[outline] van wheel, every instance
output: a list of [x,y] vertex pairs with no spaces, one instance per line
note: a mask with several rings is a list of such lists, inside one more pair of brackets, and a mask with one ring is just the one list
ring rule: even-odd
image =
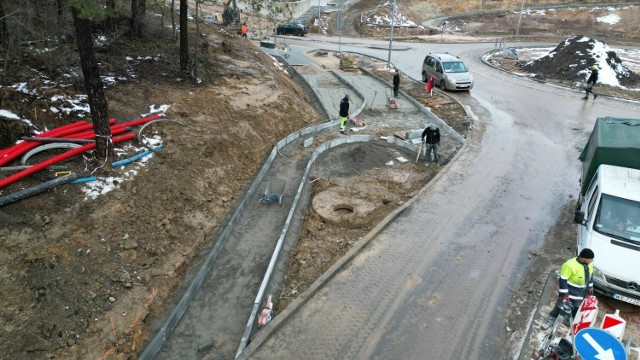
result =
[[439,86],[441,89],[442,90],[447,90],[446,87],[446,83],[444,79],[442,81],[441,79]]
[[426,72],[423,71],[422,74],[422,81],[426,83],[427,81],[427,76]]

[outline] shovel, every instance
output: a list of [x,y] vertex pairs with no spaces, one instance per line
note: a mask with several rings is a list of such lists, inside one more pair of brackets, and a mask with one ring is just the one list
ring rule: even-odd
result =
[[417,155],[415,161],[415,163],[417,163],[419,159],[420,155],[422,152],[424,148],[424,143],[422,143],[418,150]]

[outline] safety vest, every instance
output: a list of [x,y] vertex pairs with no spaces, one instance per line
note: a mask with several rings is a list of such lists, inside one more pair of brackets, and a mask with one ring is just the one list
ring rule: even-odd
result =
[[[591,263],[587,265],[579,262],[577,257],[568,260],[562,265],[560,274],[559,287],[559,296],[566,296],[575,301],[579,301],[583,300],[588,290],[593,289],[593,264]],[[589,271],[584,271],[586,267]]]

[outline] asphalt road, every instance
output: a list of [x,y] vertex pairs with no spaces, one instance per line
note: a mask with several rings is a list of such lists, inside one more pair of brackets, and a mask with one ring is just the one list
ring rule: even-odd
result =
[[[476,81],[473,91],[454,95],[475,114],[474,129],[465,146],[448,166],[404,213],[379,234],[368,247],[282,323],[265,341],[253,341],[245,353],[254,359],[508,359],[517,356],[517,346],[502,343],[505,329],[501,322],[512,289],[516,288],[528,261],[526,253],[541,246],[544,236],[572,195],[577,194],[579,172],[578,149],[584,144],[596,118],[602,116],[638,117],[640,104],[598,98],[597,102],[580,100],[582,94],[516,77],[482,64],[479,55],[493,48],[493,44],[422,44],[393,42],[404,51],[393,51],[390,61],[406,74],[418,80],[421,62],[427,52],[447,51],[460,56],[471,69]],[[357,52],[387,59],[386,43],[367,40],[342,39],[310,36],[305,39],[288,39],[294,60],[296,51],[317,48]]]

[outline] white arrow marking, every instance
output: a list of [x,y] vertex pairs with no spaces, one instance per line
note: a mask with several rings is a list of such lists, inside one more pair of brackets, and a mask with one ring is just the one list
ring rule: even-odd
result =
[[589,333],[587,333],[583,335],[584,339],[595,349],[598,354],[594,357],[597,359],[602,360],[615,360],[615,358],[612,349],[609,349],[605,350],[593,339]]

